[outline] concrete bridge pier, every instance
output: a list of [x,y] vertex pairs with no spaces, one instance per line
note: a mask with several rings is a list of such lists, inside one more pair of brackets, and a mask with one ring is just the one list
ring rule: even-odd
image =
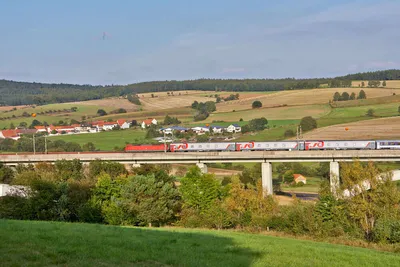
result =
[[200,169],[202,173],[206,173],[208,172],[207,165],[204,163],[196,163],[196,166]]
[[263,194],[266,195],[272,195],[273,193],[272,173],[272,165],[270,162],[261,163],[262,182]]
[[339,166],[339,162],[335,161],[331,161],[333,162],[330,162],[330,182],[331,192],[335,194],[340,185]]

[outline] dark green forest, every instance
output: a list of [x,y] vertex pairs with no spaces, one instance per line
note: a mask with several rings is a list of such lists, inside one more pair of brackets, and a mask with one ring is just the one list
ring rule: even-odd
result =
[[45,104],[98,99],[108,97],[151,92],[174,91],[178,90],[233,91],[237,92],[244,91],[274,91],[317,88],[322,86],[335,87],[351,87],[351,80],[393,80],[400,79],[400,70],[387,70],[352,74],[344,76],[332,78],[298,79],[291,78],[279,79],[205,79],[178,81],[161,81],[145,82],[126,85],[114,85],[102,86],[84,85],[66,84],[19,82],[4,80],[0,80],[0,105],[13,105],[32,104],[41,105]]

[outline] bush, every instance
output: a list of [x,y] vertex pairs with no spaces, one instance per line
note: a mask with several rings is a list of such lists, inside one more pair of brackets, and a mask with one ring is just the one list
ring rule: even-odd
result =
[[306,116],[301,119],[300,125],[302,129],[302,131],[309,131],[313,129],[317,128],[317,123],[315,119],[310,116]]
[[375,113],[375,110],[373,109],[368,109],[367,114],[366,112],[366,116],[370,117],[374,117]]
[[375,242],[388,243],[400,243],[400,221],[397,219],[389,218],[391,219],[382,218],[377,221],[373,232],[373,239]]
[[262,103],[259,101],[257,100],[252,103],[252,107],[253,109],[256,108],[261,108],[262,107]]
[[107,112],[105,110],[101,109],[100,108],[97,112],[98,117],[99,116],[103,116],[107,115]]
[[295,132],[293,130],[289,129],[284,132],[284,137],[286,138],[290,138],[295,136]]

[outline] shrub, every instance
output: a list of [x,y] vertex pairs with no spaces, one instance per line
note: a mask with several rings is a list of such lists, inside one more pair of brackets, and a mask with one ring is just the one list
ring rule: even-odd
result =
[[252,107],[253,109],[256,108],[261,108],[262,107],[262,103],[259,101],[257,100],[252,103]]
[[290,138],[295,136],[295,132],[293,130],[289,129],[284,132],[284,137],[286,138]]
[[303,117],[300,122],[300,125],[303,131],[309,131],[313,129],[317,128],[317,123],[315,119],[310,116],[305,116],[307,117]]
[[373,109],[368,109],[367,114],[366,112],[366,116],[371,117],[373,117],[375,114],[375,110]]

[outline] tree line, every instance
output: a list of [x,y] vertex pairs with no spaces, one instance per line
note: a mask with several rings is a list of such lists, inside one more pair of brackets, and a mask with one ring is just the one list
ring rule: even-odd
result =
[[[195,166],[180,172],[181,177],[179,186],[176,177],[170,174],[171,168],[167,165],[143,165],[128,172],[120,163],[106,162],[97,160],[85,166],[78,160],[69,161],[61,160],[54,164],[18,165],[15,172],[5,165],[0,165],[0,182],[25,186],[22,192],[0,198],[0,219],[42,220],[99,223],[115,225],[152,226],[177,225],[193,228],[236,229],[245,229],[255,231],[271,230],[317,238],[348,238],[386,244],[400,243],[400,193],[389,176],[377,177],[381,171],[372,163],[363,164],[359,162],[341,164],[341,176],[342,186],[336,190],[336,194],[331,193],[328,179],[323,182],[320,191],[320,198],[315,202],[304,202],[295,199],[294,204],[281,207],[273,196],[264,197],[261,182],[261,169],[259,164],[249,169],[244,169],[241,175],[224,178],[221,183],[213,174],[204,174]],[[298,166],[283,165],[276,167],[284,174],[290,169],[298,168]],[[346,189],[352,193],[352,197],[340,197]],[[363,185],[367,180],[371,187],[368,191]],[[330,168],[326,166],[319,171],[324,172]]]
[[335,92],[333,96],[333,101],[345,101],[359,99],[366,99],[367,97],[367,96],[364,90],[360,90],[357,97],[356,96],[356,95],[353,91],[349,96],[349,93],[347,92],[343,92],[341,95],[339,92]]
[[147,82],[125,85],[113,85],[103,86],[64,84],[35,83],[0,80],[0,94],[2,97],[0,105],[14,105],[33,104],[42,105],[52,103],[57,103],[101,99],[107,97],[124,96],[141,93],[152,92],[186,91],[191,90],[220,91],[230,91],[234,92],[247,91],[275,91],[301,89],[309,89],[321,87],[351,87],[351,80],[387,80],[400,79],[400,70],[387,70],[382,71],[352,74],[344,76],[333,78],[296,79],[292,78],[276,79],[206,79],[175,81],[157,81]]

